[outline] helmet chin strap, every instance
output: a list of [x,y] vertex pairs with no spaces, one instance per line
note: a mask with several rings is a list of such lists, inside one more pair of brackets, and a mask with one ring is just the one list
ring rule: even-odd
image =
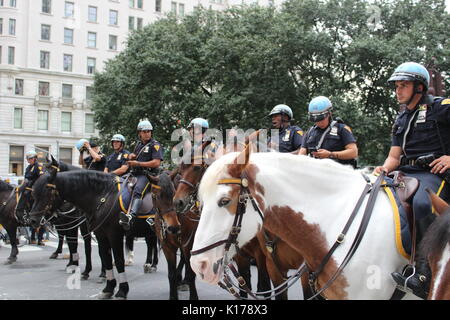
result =
[[426,93],[422,90],[419,90],[418,86],[420,85],[414,81],[413,94],[412,93],[411,97],[406,104],[408,106],[410,105],[415,98],[417,94],[418,94],[422,95],[421,99],[416,103],[418,103],[422,98],[425,94]]

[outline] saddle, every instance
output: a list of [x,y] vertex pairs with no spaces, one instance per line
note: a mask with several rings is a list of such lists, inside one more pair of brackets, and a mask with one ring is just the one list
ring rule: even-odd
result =
[[[120,200],[121,208],[124,213],[128,212],[127,208],[129,207],[131,200],[132,193],[135,185],[137,181],[136,177],[130,175],[126,175],[120,178]],[[141,207],[137,213],[138,217],[144,216],[146,217],[154,213],[153,210],[153,197],[150,189],[150,192],[146,192],[142,200],[143,200]]]
[[406,176],[403,172],[399,171],[393,171],[387,176],[393,179],[394,187],[401,204],[405,209],[407,211],[408,215],[412,215],[412,208],[409,201],[414,194],[417,190],[419,185],[419,181],[415,178]]

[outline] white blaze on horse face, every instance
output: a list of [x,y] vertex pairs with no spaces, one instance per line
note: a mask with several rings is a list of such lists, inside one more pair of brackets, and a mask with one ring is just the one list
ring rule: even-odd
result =
[[436,295],[439,290],[440,286],[444,285],[446,284],[442,283],[443,279],[442,279],[445,272],[445,271],[450,269],[450,244],[447,244],[444,249],[442,253],[441,259],[439,261],[437,265],[437,269],[438,271],[435,277],[434,278],[431,300],[435,300],[436,299]]
[[[198,250],[204,248],[217,242],[228,238],[234,219],[234,214],[232,214],[224,207],[218,207],[219,200],[224,197],[229,197],[231,187],[226,185],[221,185],[217,187],[217,192],[207,199],[203,198],[203,206],[199,223],[198,228],[202,232],[196,232],[193,245],[192,251]],[[221,279],[223,271],[224,244],[218,246],[197,255],[191,256],[190,262],[192,268],[199,276],[204,281],[215,285]],[[232,254],[231,249],[229,254]]]

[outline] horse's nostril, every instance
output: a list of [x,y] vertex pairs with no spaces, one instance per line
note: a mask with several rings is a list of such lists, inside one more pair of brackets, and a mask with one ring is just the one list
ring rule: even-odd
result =
[[177,234],[180,229],[178,226],[170,226],[169,225],[168,230],[171,234]]

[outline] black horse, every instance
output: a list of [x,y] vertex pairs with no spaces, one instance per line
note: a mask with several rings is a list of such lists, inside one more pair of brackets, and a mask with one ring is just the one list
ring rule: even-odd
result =
[[10,264],[17,261],[17,256],[19,252],[17,245],[17,228],[19,224],[15,216],[15,210],[17,203],[17,189],[12,186],[4,181],[0,180],[0,224],[3,226],[7,233],[11,243],[11,250],[10,255],[5,263],[6,264]]
[[115,295],[118,299],[126,299],[129,289],[124,267],[124,250],[123,246],[124,230],[119,224],[120,205],[119,200],[119,179],[113,175],[100,172],[81,170],[77,171],[61,172],[55,170],[41,176],[35,183],[33,187],[33,196],[35,201],[29,217],[33,225],[38,225],[43,217],[49,217],[54,208],[59,206],[63,200],[70,202],[79,208],[85,213],[90,230],[94,232],[98,241],[99,249],[102,262],[106,270],[106,285],[99,297],[101,299],[107,299],[112,298],[117,282],[113,275],[111,248],[119,278],[119,289]]

